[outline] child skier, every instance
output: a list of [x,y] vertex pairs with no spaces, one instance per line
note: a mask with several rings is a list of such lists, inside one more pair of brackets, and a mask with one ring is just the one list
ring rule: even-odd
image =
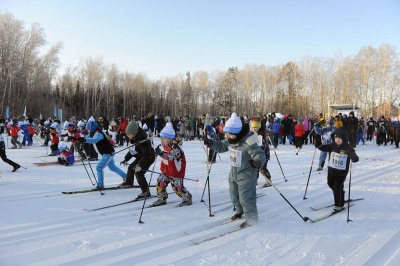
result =
[[6,148],[3,136],[0,133],[0,156],[2,160],[12,166],[13,166],[13,168],[12,172],[14,172],[18,170],[21,166],[13,161],[7,158],[6,152]]
[[156,149],[156,154],[162,158],[161,166],[160,167],[161,173],[157,180],[157,192],[158,200],[152,203],[151,206],[156,206],[165,205],[169,194],[166,192],[166,188],[170,182],[171,183],[172,189],[183,201],[179,204],[180,207],[187,206],[192,204],[192,196],[188,190],[184,186],[184,180],[186,165],[186,160],[184,152],[178,144],[172,124],[169,121],[160,134],[161,137],[163,152],[158,145]]
[[327,181],[328,185],[331,189],[333,191],[335,208],[334,206],[333,212],[343,211],[344,207],[344,195],[345,197],[344,185],[349,169],[350,160],[353,162],[358,162],[359,158],[356,153],[354,149],[349,145],[348,140],[348,136],[347,131],[345,127],[341,127],[336,129],[332,134],[334,135],[334,141],[332,144],[324,145],[319,146],[318,149],[330,153],[329,160]]
[[49,156],[55,156],[59,155],[58,145],[59,143],[59,138],[58,133],[56,129],[59,123],[55,122],[50,126],[50,138],[51,144],[50,146],[51,152]]
[[250,132],[248,123],[243,123],[235,112],[234,112],[226,123],[224,129],[227,137],[222,141],[213,141],[208,139],[205,134],[204,144],[219,152],[230,152],[231,170],[229,176],[229,190],[232,202],[236,209],[236,213],[231,219],[233,220],[240,219],[244,213],[247,220],[239,226],[244,227],[255,225],[258,221],[258,214],[256,200],[257,173],[265,163],[265,154],[257,144],[258,137],[254,132]]
[[18,133],[20,129],[20,127],[12,121],[10,121],[7,126],[10,133],[11,138],[11,142],[13,145],[14,146],[10,149],[16,149],[18,143],[18,148],[20,148],[22,147],[22,143],[18,141]]
[[116,173],[123,179],[125,178],[125,173],[119,168],[115,165],[114,156],[114,149],[101,129],[92,116],[88,121],[86,125],[86,129],[88,130],[89,135],[85,137],[78,137],[77,140],[82,143],[94,144],[99,152],[102,156],[96,168],[97,173],[98,181],[97,189],[104,189],[104,168],[107,166],[112,171]]
[[[323,145],[327,145],[331,144],[333,139],[331,135],[334,128],[334,123],[331,121],[329,121],[326,126],[323,130],[320,126],[320,122],[316,122],[314,125],[314,130],[317,135],[321,136],[321,141]],[[327,154],[327,152],[323,151],[321,151],[319,159],[319,162],[318,167],[316,171],[322,171],[326,160]]]
[[64,142],[61,142],[59,145],[60,156],[58,158],[58,163],[66,166],[73,165],[75,160],[73,152],[69,150]]
[[121,164],[126,165],[131,158],[135,158],[135,160],[129,165],[125,180],[121,184],[122,187],[133,186],[135,175],[142,192],[137,198],[141,198],[150,197],[150,195],[148,183],[145,177],[145,173],[154,162],[155,160],[155,153],[151,141],[145,131],[134,121],[128,123],[128,125],[125,130],[130,143],[131,145]]

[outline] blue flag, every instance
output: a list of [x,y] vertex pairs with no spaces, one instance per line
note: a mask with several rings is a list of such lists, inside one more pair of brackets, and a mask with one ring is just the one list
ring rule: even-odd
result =
[[57,109],[55,105],[54,110],[54,117],[58,116],[57,115]]
[[9,119],[10,115],[10,110],[8,106],[6,108],[6,119]]

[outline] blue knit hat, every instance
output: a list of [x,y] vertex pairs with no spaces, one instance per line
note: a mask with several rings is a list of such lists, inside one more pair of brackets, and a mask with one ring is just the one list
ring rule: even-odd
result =
[[86,125],[86,129],[90,130],[92,134],[93,133],[94,133],[95,130],[99,127],[98,123],[94,120],[93,115],[88,121]]
[[160,135],[162,138],[175,139],[175,132],[173,128],[172,123],[168,122],[161,132],[160,131]]
[[226,133],[235,134],[239,134],[242,128],[242,123],[240,119],[237,115],[236,113],[232,113],[231,117],[227,121],[223,130]]

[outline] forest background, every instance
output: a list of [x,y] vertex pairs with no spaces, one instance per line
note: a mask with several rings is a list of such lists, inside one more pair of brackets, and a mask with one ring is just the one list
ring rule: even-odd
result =
[[378,47],[366,46],[360,48],[357,54],[344,57],[339,52],[333,57],[314,57],[308,56],[279,65],[271,66],[263,64],[247,64],[242,67],[234,66],[211,72],[182,70],[185,74],[163,77],[152,80],[144,73],[121,72],[116,64],[106,65],[101,56],[84,58],[81,64],[69,67],[60,75],[58,70],[60,65],[59,55],[63,48],[63,43],[54,43],[48,49],[44,29],[36,22],[25,28],[24,22],[9,12],[0,12],[0,114],[5,114],[6,107],[10,107],[10,117],[22,116],[25,106],[32,117],[37,117],[41,114],[51,116],[55,105],[63,110],[64,117],[82,117],[90,115],[111,117],[136,115],[141,116],[151,112],[160,116],[197,116],[206,113],[216,116],[227,116],[234,111],[242,115],[259,116],[274,111],[299,115],[311,115],[317,113],[329,114],[329,104],[354,104],[360,108],[359,112],[365,116],[372,116],[374,108],[384,103],[395,104],[399,100],[400,90],[400,57],[396,46],[386,43],[382,44]]

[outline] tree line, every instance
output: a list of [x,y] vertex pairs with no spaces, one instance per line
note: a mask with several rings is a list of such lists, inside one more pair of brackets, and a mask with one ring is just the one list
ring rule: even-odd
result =
[[67,67],[63,74],[57,74],[60,67],[59,54],[64,46],[60,43],[53,44],[45,51],[47,43],[43,29],[36,23],[25,29],[23,21],[16,19],[10,12],[0,13],[0,114],[4,114],[7,105],[11,108],[11,116],[21,115],[26,105],[33,118],[41,114],[52,116],[54,106],[63,109],[64,117],[82,117],[90,115],[111,117],[136,115],[141,116],[151,112],[160,116],[196,116],[206,113],[216,116],[228,116],[234,111],[241,115],[258,116],[271,112],[291,113],[301,115],[320,113],[329,114],[329,104],[354,104],[361,108],[360,113],[365,116],[371,116],[375,107],[384,103],[394,104],[399,98],[400,90],[400,57],[395,46],[388,44],[382,44],[378,47],[367,46],[360,48],[357,54],[344,57],[338,53],[332,58],[306,56],[300,59],[291,61],[283,65],[270,66],[253,64],[246,65],[242,68],[235,67],[211,72],[199,71],[151,80],[143,73],[121,72],[115,64],[105,65],[101,56],[85,58],[80,65]]

